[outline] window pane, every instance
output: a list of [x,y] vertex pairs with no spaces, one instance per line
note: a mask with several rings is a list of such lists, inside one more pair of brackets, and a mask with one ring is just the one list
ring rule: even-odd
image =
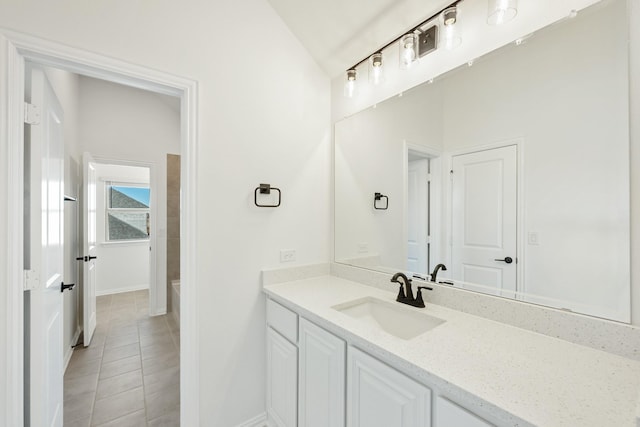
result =
[[149,212],[125,212],[121,211],[117,212],[112,211],[108,213],[108,240],[132,240],[147,239],[149,236],[148,232],[149,220]]
[[111,186],[109,193],[110,208],[121,209],[144,209],[149,208],[150,192],[150,188],[141,187]]

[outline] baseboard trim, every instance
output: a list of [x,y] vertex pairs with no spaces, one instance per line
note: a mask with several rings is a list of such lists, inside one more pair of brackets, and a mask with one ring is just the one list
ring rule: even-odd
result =
[[82,329],[78,326],[72,340],[71,339],[72,346],[69,346],[69,347],[66,352],[64,358],[64,363],[63,376],[66,371],[75,348],[74,349],[73,345],[78,342]]
[[267,417],[267,413],[263,413],[259,415],[238,425],[237,427],[266,427],[268,426]]
[[101,296],[115,294],[123,293],[141,290],[149,289],[149,285],[147,283],[142,285],[138,285],[126,287],[112,289],[104,290],[96,290],[96,296]]

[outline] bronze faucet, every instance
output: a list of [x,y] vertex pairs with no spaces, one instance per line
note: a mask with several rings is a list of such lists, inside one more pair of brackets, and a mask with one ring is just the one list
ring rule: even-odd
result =
[[[432,290],[434,289],[429,287],[423,286],[419,286],[417,292],[415,299],[412,290],[412,281],[403,273],[400,272],[395,274],[390,281],[394,283],[399,283],[400,285],[399,292],[396,301],[415,307],[424,308],[425,304],[421,293],[422,289]],[[399,280],[401,277],[402,281]]]

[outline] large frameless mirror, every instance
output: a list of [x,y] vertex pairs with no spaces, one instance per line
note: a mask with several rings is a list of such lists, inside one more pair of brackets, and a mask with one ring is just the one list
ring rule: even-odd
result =
[[449,285],[629,323],[630,319],[629,73],[627,9],[625,0],[604,1],[579,13],[577,17],[547,27],[528,38],[499,49],[475,61],[473,65],[462,67],[335,124],[335,262],[388,272],[405,271],[422,278],[444,263],[435,280]]

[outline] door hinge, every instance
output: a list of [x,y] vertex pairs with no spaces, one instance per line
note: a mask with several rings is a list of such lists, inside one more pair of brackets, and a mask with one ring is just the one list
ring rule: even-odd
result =
[[32,290],[38,288],[39,285],[39,281],[38,276],[36,271],[32,270],[24,270],[24,275],[23,286],[25,291],[28,290]]
[[40,107],[33,104],[27,103],[25,101],[24,106],[25,106],[24,111],[24,119],[25,123],[32,125],[36,125],[40,123],[41,116]]
[[427,236],[426,240],[426,244],[430,244],[432,243],[431,240],[431,236]]
[[427,176],[427,182],[431,182],[431,177],[432,179],[431,173],[428,173]]

